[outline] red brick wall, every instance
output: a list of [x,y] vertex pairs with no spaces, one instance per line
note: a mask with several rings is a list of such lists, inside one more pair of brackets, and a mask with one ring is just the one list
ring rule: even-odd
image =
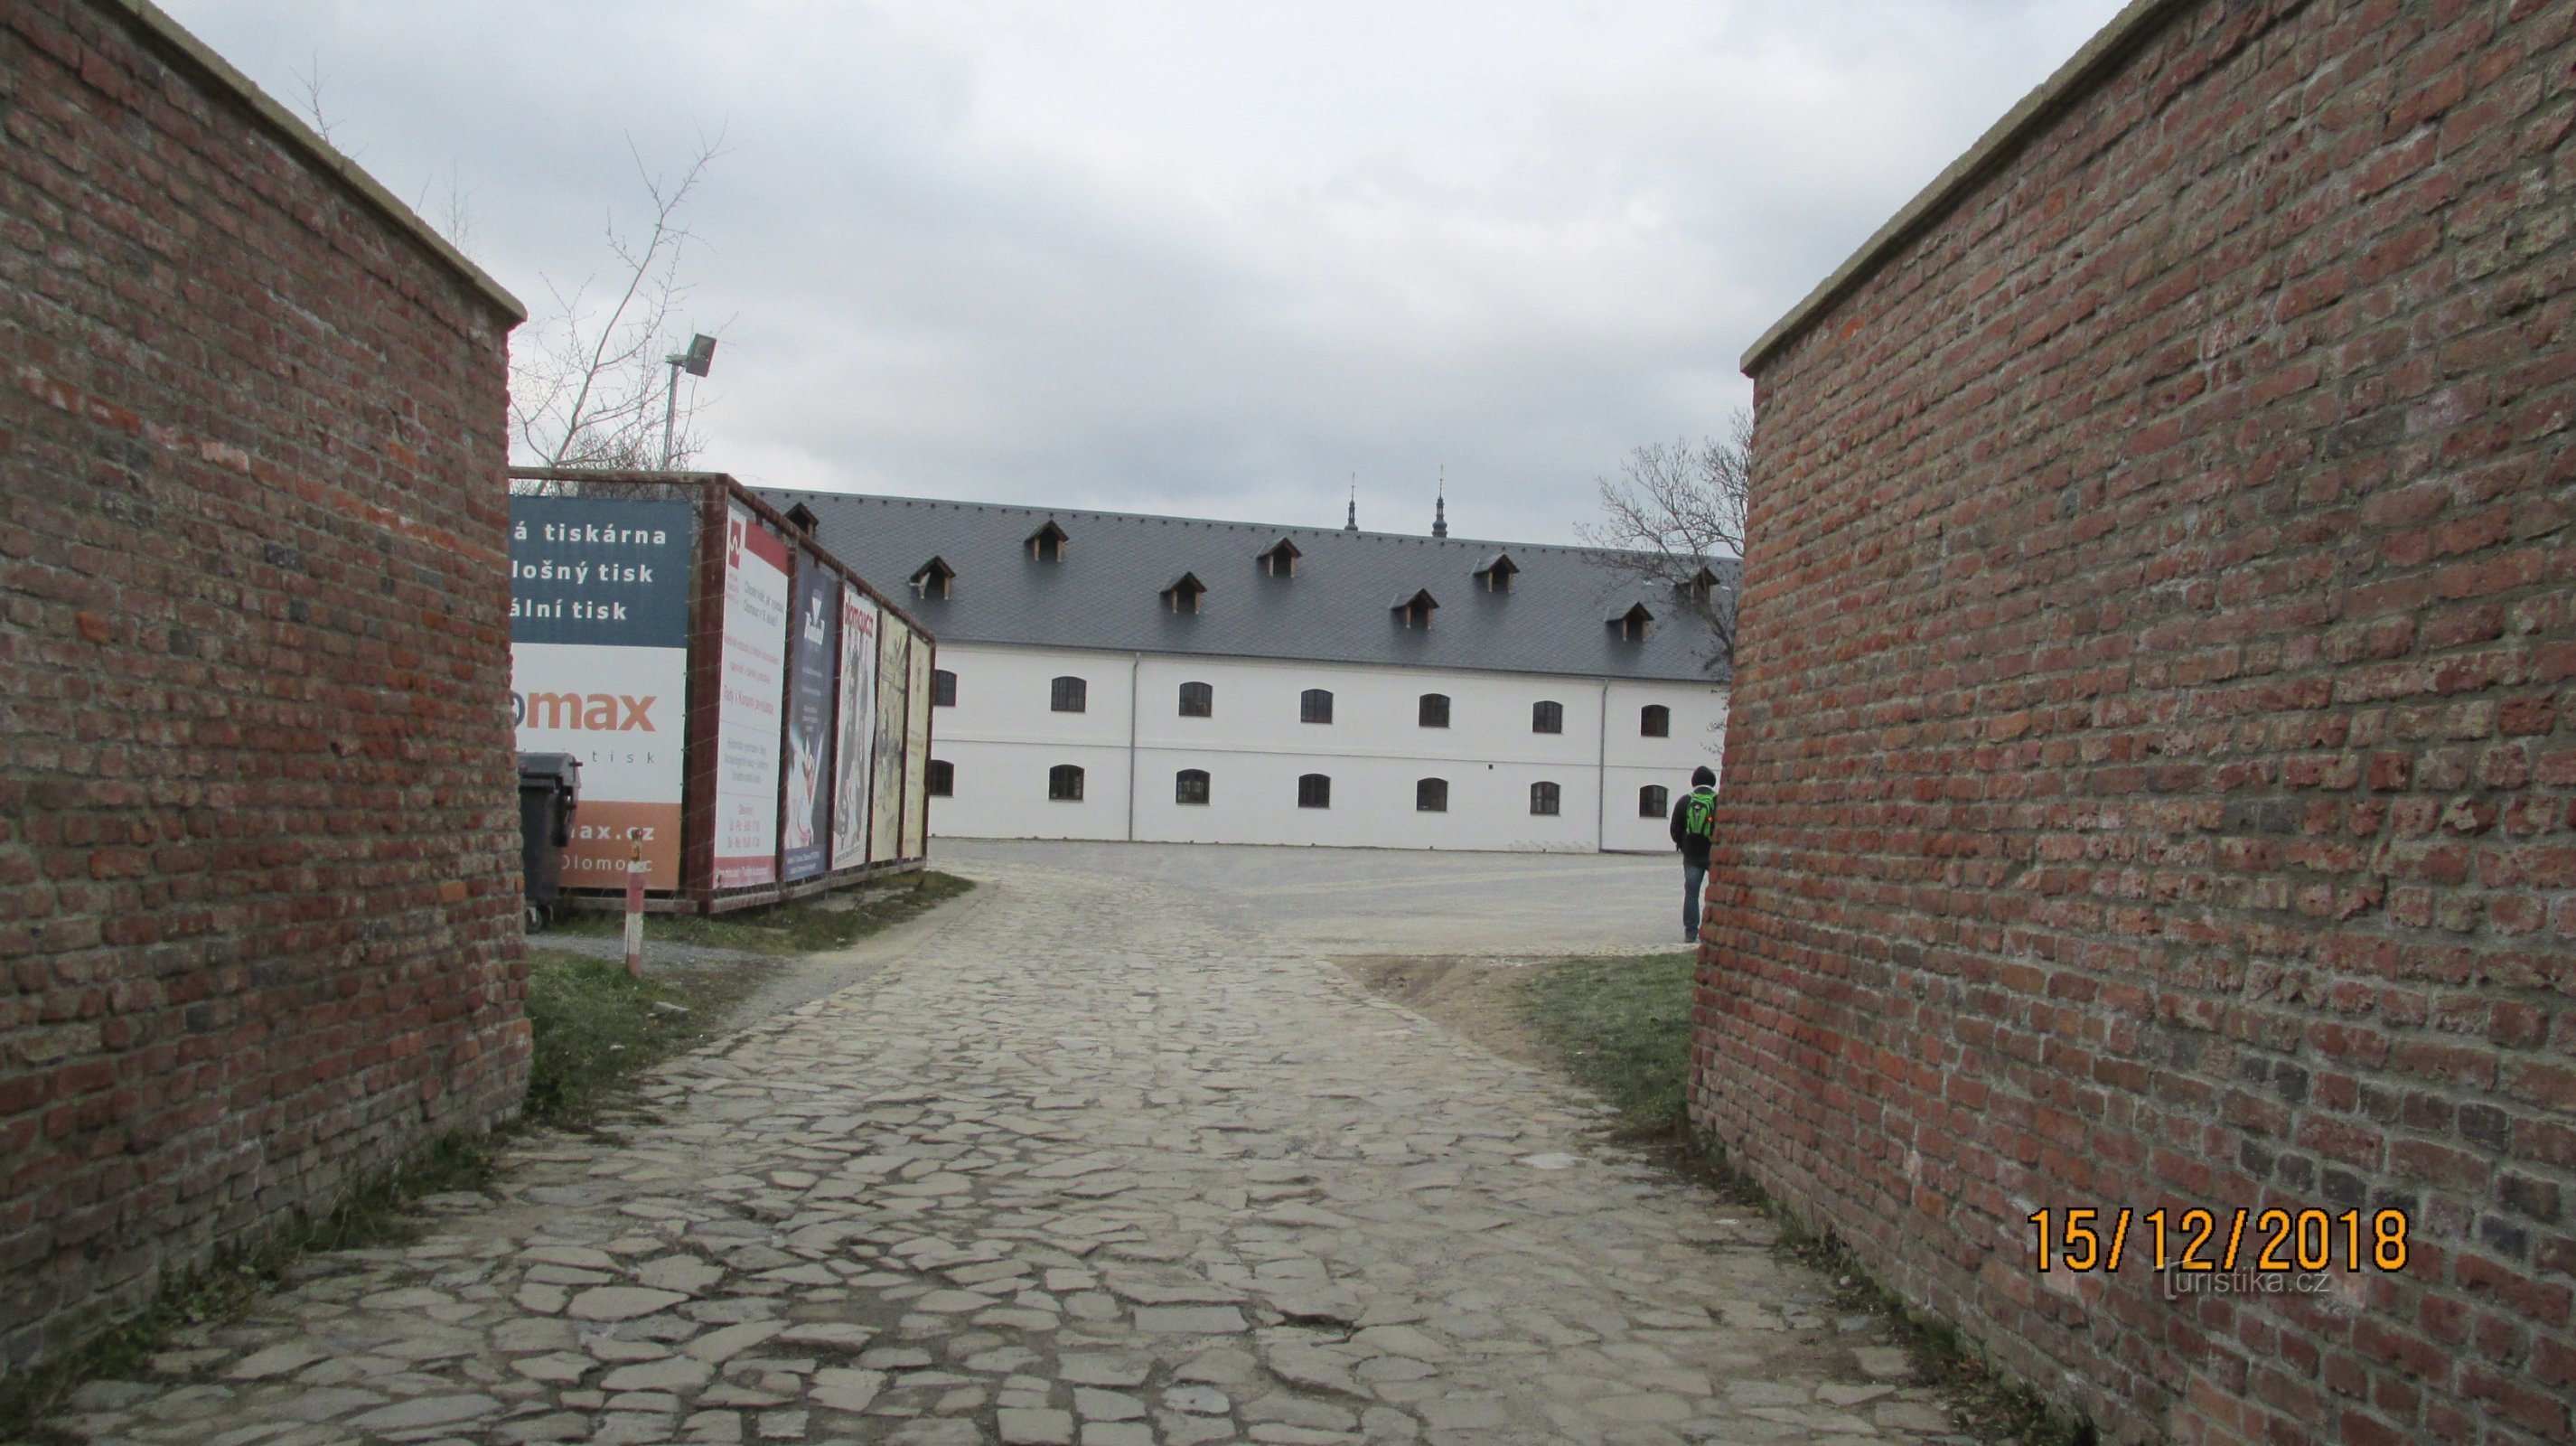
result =
[[514,1106],[526,1064],[507,657],[504,341],[513,317],[167,45],[150,45],[116,7],[71,0],[15,0],[0,9],[0,869],[0,1364],[19,1367],[150,1291],[162,1271],[200,1262],[449,1127],[479,1125]]
[[[2559,0],[2201,3],[2175,6],[2140,45],[1811,326],[1760,360],[1751,552],[1697,1020],[1693,1114],[1779,1196],[1839,1232],[1894,1288],[1956,1321],[2014,1371],[2129,1441],[2566,1441],[2576,1392],[2576,1009],[2576,432],[2576,7]],[[2406,1209],[2414,1253],[2402,1273],[2329,1274],[2326,1294],[2165,1300],[2134,1236],[2120,1274],[2034,1273],[2030,1211],[2084,1205]]]

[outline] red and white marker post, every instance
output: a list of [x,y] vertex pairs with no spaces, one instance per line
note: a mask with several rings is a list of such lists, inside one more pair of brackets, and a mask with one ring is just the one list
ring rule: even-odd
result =
[[647,867],[642,856],[640,839],[635,839],[626,872],[624,938],[625,965],[630,975],[640,978],[643,973],[641,958],[644,892]]

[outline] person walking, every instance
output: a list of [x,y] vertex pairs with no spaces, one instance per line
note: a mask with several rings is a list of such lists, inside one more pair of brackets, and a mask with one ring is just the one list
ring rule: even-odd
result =
[[1670,821],[1670,836],[1682,853],[1685,877],[1684,910],[1684,940],[1697,943],[1702,919],[1701,893],[1708,870],[1713,830],[1716,774],[1705,764],[1693,770],[1691,791],[1675,802]]

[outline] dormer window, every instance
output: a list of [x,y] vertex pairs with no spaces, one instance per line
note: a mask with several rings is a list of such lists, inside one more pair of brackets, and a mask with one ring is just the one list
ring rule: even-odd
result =
[[787,521],[801,533],[812,534],[819,524],[819,516],[803,503],[799,503],[786,512]]
[[1510,589],[1512,578],[1520,570],[1505,553],[1497,553],[1479,564],[1473,576],[1485,591],[1496,593],[1507,593]]
[[909,580],[912,592],[918,599],[943,600],[950,598],[956,573],[940,556],[934,556],[913,573]]
[[1714,599],[1721,585],[1720,580],[1709,567],[1702,566],[1695,574],[1676,584],[1676,590],[1687,600],[1698,605],[1706,605]]
[[1047,523],[1027,538],[1025,544],[1030,557],[1039,562],[1057,562],[1062,560],[1069,535],[1051,518]]
[[1608,620],[1608,625],[1615,630],[1623,641],[1643,641],[1654,615],[1642,602],[1636,602],[1620,613],[1612,615]]
[[1182,614],[1196,614],[1202,610],[1202,599],[1208,588],[1193,575],[1186,572],[1163,588],[1160,594],[1167,612]]
[[1301,552],[1288,538],[1283,537],[1257,556],[1265,576],[1294,577]]
[[1409,629],[1428,629],[1431,625],[1433,613],[1439,605],[1427,590],[1419,590],[1411,595],[1399,597],[1391,603],[1390,609],[1400,626]]

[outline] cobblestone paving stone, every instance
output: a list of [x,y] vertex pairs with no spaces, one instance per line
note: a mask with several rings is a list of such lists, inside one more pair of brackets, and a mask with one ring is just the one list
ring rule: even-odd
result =
[[892,1446],[1193,1446],[1223,1442],[1883,1443],[1948,1438],[1944,1412],[1865,1322],[1826,1320],[1819,1280],[1767,1250],[1768,1226],[1665,1177],[1600,1137],[1600,1106],[1369,996],[1293,939],[1234,937],[1184,889],[1148,879],[1016,865],[911,941],[909,957],[869,983],[767,1020],[658,1072],[645,1093],[658,1115],[611,1139],[543,1134],[516,1147],[496,1196],[439,1197],[429,1233],[409,1247],[323,1256],[248,1315],[189,1333],[145,1381],[93,1381],[53,1425],[103,1446],[335,1446],[339,1443],[888,1443]]

